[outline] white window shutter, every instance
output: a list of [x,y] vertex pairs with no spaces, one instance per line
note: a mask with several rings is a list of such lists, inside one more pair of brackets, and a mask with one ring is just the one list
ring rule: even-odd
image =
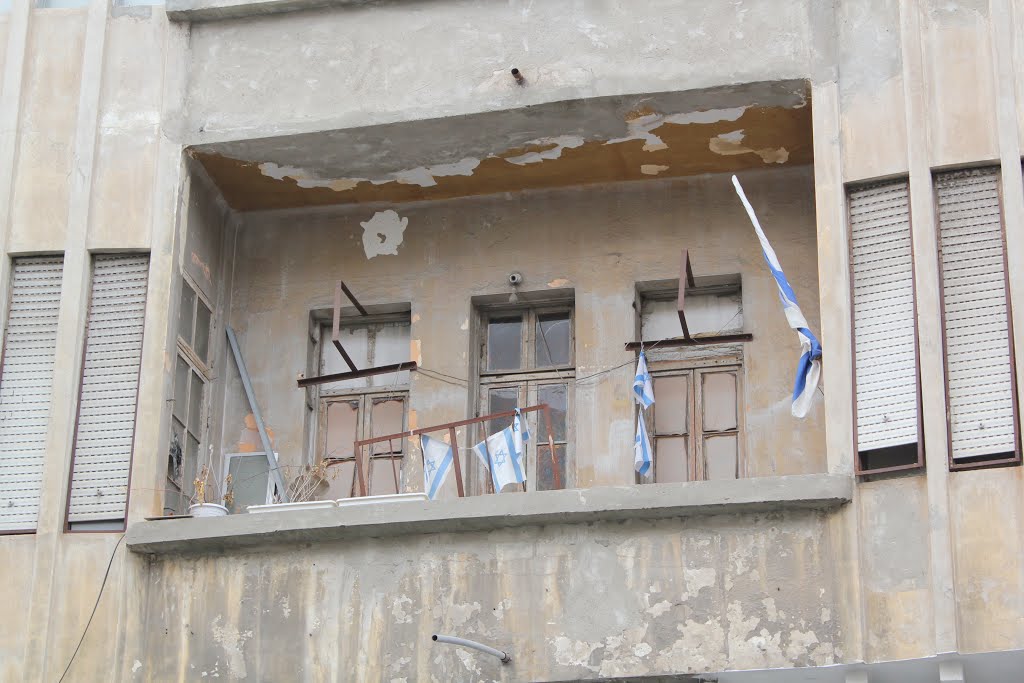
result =
[[946,351],[946,360],[952,457],[956,459],[1012,453],[1016,450],[1015,425],[1007,291],[1005,277],[1005,259],[998,168],[987,168],[941,173],[936,176]]
[[149,263],[148,255],[98,255],[94,257],[84,363],[75,442],[68,522],[77,522],[125,519],[134,435]]
[[13,261],[8,315],[0,380],[0,531],[32,531],[37,525],[49,417],[63,266],[63,257],[19,258]]
[[852,189],[849,193],[849,211],[852,240],[853,294],[856,385],[857,444],[859,452],[916,443],[918,439],[918,404],[913,272],[908,181],[903,179]]

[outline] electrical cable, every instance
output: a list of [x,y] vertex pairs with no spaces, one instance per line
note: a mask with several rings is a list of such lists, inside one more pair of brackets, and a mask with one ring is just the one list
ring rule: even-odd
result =
[[115,545],[102,580],[98,594],[91,613],[83,631],[82,635],[67,665],[58,682],[62,683],[70,669],[83,643],[97,609],[105,587],[118,548],[125,537],[123,533]]

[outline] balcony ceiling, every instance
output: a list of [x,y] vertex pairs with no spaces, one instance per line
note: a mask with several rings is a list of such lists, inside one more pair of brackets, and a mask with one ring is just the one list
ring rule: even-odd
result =
[[693,91],[634,95],[558,102],[510,110],[367,127],[200,145],[187,151],[204,166],[232,208],[243,211],[376,202],[395,203],[443,199],[524,190],[728,172],[812,163],[811,110],[806,81],[784,81]]

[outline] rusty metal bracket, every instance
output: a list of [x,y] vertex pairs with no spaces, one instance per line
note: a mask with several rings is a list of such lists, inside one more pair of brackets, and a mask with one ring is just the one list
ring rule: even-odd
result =
[[680,272],[677,303],[677,310],[682,332],[681,338],[627,342],[625,346],[626,350],[633,351],[643,348],[651,348],[656,347],[663,348],[721,344],[752,341],[753,337],[751,333],[746,333],[723,335],[708,335],[692,336],[687,323],[684,309],[686,289],[695,287],[695,282],[688,250],[684,249],[681,254]]
[[316,385],[408,370],[417,370],[418,363],[412,360],[396,364],[359,369],[341,344],[340,331],[342,295],[346,296],[363,317],[370,315],[365,307],[359,302],[343,280],[337,280],[335,289],[333,305],[332,330],[331,341],[350,369],[349,372],[297,379],[298,388],[304,388]]

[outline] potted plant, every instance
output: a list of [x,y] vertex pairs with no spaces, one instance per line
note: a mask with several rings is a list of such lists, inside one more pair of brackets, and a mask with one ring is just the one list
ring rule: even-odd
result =
[[[208,465],[204,464],[194,482],[195,492],[189,510],[192,517],[213,517],[226,516],[228,512],[228,506],[232,504],[233,498],[232,477],[230,473],[226,475],[223,487],[220,486]],[[216,492],[223,491],[223,495],[214,497],[214,501],[219,500],[220,502],[207,501],[207,493],[212,488]]]

